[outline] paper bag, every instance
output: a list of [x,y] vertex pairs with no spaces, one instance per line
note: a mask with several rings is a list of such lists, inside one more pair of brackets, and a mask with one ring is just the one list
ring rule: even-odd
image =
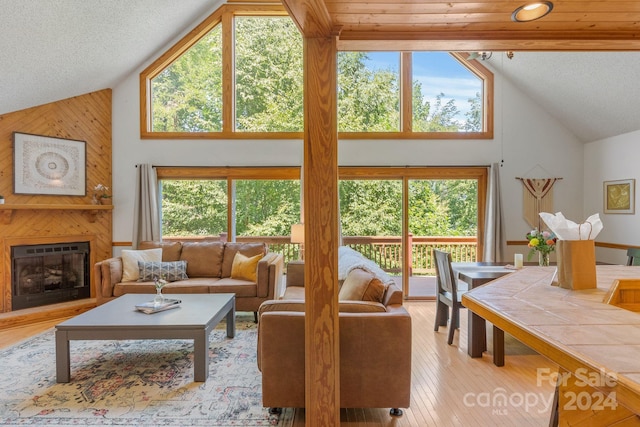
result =
[[559,286],[563,288],[576,290],[597,288],[596,274],[595,245],[594,240],[558,240],[556,250],[557,254],[558,282]]

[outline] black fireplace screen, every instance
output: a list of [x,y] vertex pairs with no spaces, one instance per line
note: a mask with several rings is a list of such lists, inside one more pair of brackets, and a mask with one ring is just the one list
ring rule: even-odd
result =
[[72,243],[15,246],[11,248],[12,264],[12,310],[32,307],[90,297],[89,254],[90,247],[89,242],[76,242]]

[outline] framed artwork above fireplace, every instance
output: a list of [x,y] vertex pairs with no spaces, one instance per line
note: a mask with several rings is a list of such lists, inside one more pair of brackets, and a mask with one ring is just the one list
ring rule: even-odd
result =
[[76,140],[14,132],[13,136],[14,168],[14,194],[22,194],[81,196],[86,196],[86,142]]

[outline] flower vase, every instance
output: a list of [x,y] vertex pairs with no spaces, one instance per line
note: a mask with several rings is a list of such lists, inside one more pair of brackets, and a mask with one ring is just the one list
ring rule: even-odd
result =
[[164,301],[164,297],[162,293],[162,289],[161,287],[157,287],[156,290],[156,295],[154,299],[154,304],[156,304],[158,305],[163,303]]
[[549,253],[539,252],[539,266],[543,267],[545,266],[549,266],[550,264],[550,258]]
[[165,283],[157,280],[155,281],[156,295],[154,299],[154,304],[159,305],[163,303],[164,303],[164,297],[162,293],[162,289]]

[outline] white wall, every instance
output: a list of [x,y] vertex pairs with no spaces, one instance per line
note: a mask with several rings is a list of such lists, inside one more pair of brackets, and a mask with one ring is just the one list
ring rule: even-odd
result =
[[[583,155],[583,145],[558,122],[509,83],[496,74],[495,89],[495,134],[493,140],[405,140],[339,141],[339,165],[394,166],[489,165],[504,159],[501,175],[508,240],[524,240],[529,227],[522,218],[522,183],[514,178],[520,176],[534,178],[554,176],[564,178],[554,186],[555,210],[561,211],[569,218],[582,219]],[[221,166],[300,165],[303,157],[303,145],[301,140],[173,140],[141,140],[139,125],[139,74],[147,63],[113,89],[113,165],[114,241],[131,241],[135,174],[135,164],[140,163],[168,166],[186,165],[195,166]],[[524,252],[526,248],[510,247],[509,260],[513,251]],[[541,170],[549,174],[533,173]]]
[[[640,242],[640,228],[638,207],[635,214],[604,214],[604,181],[627,179],[636,179],[636,185],[640,184],[640,169],[637,164],[640,157],[640,131],[633,132],[585,144],[584,157],[585,172],[584,183],[584,212],[599,212],[604,227],[597,240],[603,242],[632,245],[637,246]],[[607,262],[623,264],[627,261],[625,252],[617,249],[597,248],[596,252],[597,260]]]

